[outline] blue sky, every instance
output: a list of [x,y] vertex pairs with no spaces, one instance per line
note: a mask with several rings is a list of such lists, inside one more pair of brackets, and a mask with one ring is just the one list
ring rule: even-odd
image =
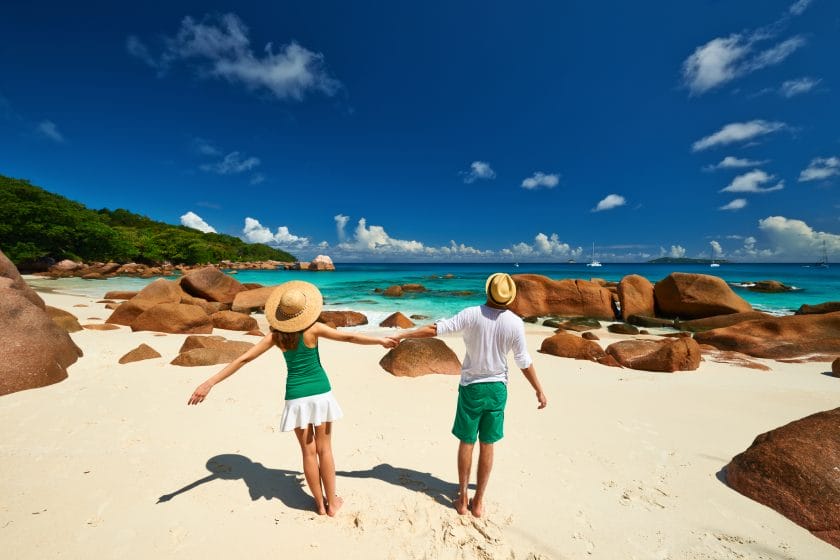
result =
[[587,259],[593,242],[602,261],[641,261],[660,256],[718,256],[738,261],[811,261],[820,255],[824,241],[832,255],[840,255],[840,64],[840,4],[827,0],[592,2],[333,2],[311,1],[262,3],[48,3],[4,5],[0,27],[0,173],[20,177],[94,208],[126,208],[159,220],[206,228],[278,246],[306,259],[322,252],[337,261],[492,260],[559,261]]

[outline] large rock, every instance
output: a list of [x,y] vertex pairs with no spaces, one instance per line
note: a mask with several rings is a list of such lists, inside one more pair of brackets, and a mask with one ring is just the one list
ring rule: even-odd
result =
[[517,286],[517,296],[508,308],[521,317],[554,315],[572,317],[590,317],[613,321],[615,317],[610,290],[593,283],[583,280],[553,280],[545,276],[529,274],[521,274],[512,276]]
[[19,291],[25,297],[39,308],[44,309],[45,304],[42,298],[24,281],[15,265],[5,255],[1,250],[0,252],[0,276],[11,280],[10,287]]
[[119,290],[115,291],[109,291],[104,295],[104,299],[119,300],[117,299],[127,300],[131,299],[137,295],[138,295],[139,291],[124,291]]
[[835,377],[840,377],[840,357],[839,357],[833,361],[832,366],[832,375]]
[[752,311],[751,305],[737,295],[723,279],[711,275],[682,273],[677,272],[656,283],[654,287],[654,292],[658,314],[666,316],[689,319]]
[[456,354],[442,340],[434,338],[410,339],[402,341],[397,347],[390,350],[379,362],[380,366],[386,371],[397,377],[416,377],[429,374],[438,374],[459,375],[461,370],[461,364]]
[[401,286],[397,285],[392,285],[385,289],[382,294],[387,297],[401,297],[403,294],[403,290]]
[[725,470],[727,483],[736,491],[780,513],[836,547],[840,547],[840,478],[837,471],[840,464],[840,407],[808,416],[758,436],[744,452],[734,457]]
[[336,327],[350,327],[368,324],[368,320],[366,316],[361,313],[353,311],[322,311],[318,319],[319,322],[333,325]]
[[607,330],[612,333],[618,334],[629,335],[639,335],[639,329],[631,324],[625,323],[615,323],[608,325]]
[[150,283],[138,292],[132,299],[141,299],[155,303],[180,303],[183,296],[182,290],[177,282],[161,278]]
[[556,328],[572,331],[582,332],[601,328],[601,324],[597,319],[584,317],[574,317],[576,318],[564,319],[558,319],[554,318],[544,320],[542,324],[547,327]]
[[238,281],[214,267],[206,267],[188,272],[181,280],[181,287],[191,295],[211,301],[226,303],[232,303],[239,292],[245,290],[244,286]]
[[210,318],[200,307],[176,303],[165,303],[152,306],[135,318],[131,325],[132,331],[151,331],[168,333],[191,334],[207,334],[213,331],[213,323]]
[[757,357],[778,359],[783,358],[792,358],[814,353],[840,353],[840,312],[815,315],[799,315],[780,317],[768,316],[761,319],[743,322],[729,327],[720,328],[696,334],[695,338],[699,343],[710,345],[722,350],[733,350]]
[[237,341],[230,341],[218,336],[188,336],[179,351],[179,355],[170,364],[188,367],[229,363],[253,347],[252,343]]
[[11,287],[12,281],[4,278],[4,284],[0,289],[0,341],[0,395],[48,385],[59,382],[67,377],[67,368],[82,356],[82,351],[75,345],[67,332],[55,324],[42,308],[27,298],[23,291]]
[[629,275],[622,278],[618,285],[618,294],[622,320],[627,321],[631,315],[651,316],[655,316],[654,286],[650,281],[639,275]]
[[673,327],[683,330],[695,332],[699,332],[733,325],[748,321],[767,318],[773,316],[759,311],[748,311],[750,312],[735,313],[715,316],[698,319],[676,321]]
[[268,298],[277,286],[270,286],[247,290],[237,293],[232,303],[232,311],[239,312],[244,312],[263,311]]
[[804,304],[796,311],[795,315],[818,314],[822,314],[840,311],[840,301],[833,301],[812,305]]
[[186,337],[178,352],[183,353],[194,349],[201,348],[228,350],[239,354],[243,353],[252,347],[252,343],[240,341],[232,341],[220,336],[213,335],[211,336],[202,336],[192,335]]
[[144,343],[138,346],[121,357],[118,362],[120,364],[132,363],[133,362],[162,357],[161,354],[148,345]]
[[51,306],[46,306],[45,311],[53,322],[64,330],[69,333],[81,331],[82,327],[78,321],[77,317],[71,313]]
[[566,332],[560,332],[543,340],[539,352],[556,356],[575,359],[597,361],[605,357],[605,352],[597,343]]
[[400,328],[402,329],[414,327],[416,324],[403,314],[400,312],[395,312],[389,316],[378,325],[381,327],[396,328]]
[[758,281],[748,286],[747,289],[754,292],[771,293],[777,293],[791,291],[793,290],[793,288],[775,280],[764,280],[762,281]]
[[245,314],[232,311],[220,311],[210,315],[214,327],[228,330],[245,331],[249,331],[259,328],[256,319]]
[[661,341],[643,340],[632,340],[616,342],[606,347],[606,353],[614,358],[620,364],[625,367],[638,370],[662,372],[687,371],[698,369],[701,359],[701,351],[697,342],[690,338],[682,337],[680,338],[669,338]]
[[334,271],[335,269],[334,263],[330,257],[326,255],[317,255],[309,264],[308,269],[312,271]]
[[127,326],[131,326],[138,316],[139,316],[147,310],[156,305],[154,301],[146,300],[141,298],[137,299],[134,298],[124,302],[115,308],[112,314],[106,319],[105,323]]

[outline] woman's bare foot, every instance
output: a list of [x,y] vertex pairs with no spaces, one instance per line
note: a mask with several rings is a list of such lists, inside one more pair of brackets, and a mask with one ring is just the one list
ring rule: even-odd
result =
[[470,503],[470,509],[474,517],[479,518],[482,516],[483,510],[483,506],[481,502],[473,499]]
[[459,496],[454,500],[454,506],[456,510],[459,515],[465,515],[469,511],[470,507],[470,502],[467,495]]
[[330,517],[334,517],[342,506],[344,501],[340,496],[335,496],[333,500],[328,503],[326,512]]
[[318,515],[325,515],[327,512],[327,510],[323,503],[320,503],[320,505],[317,501],[315,505],[316,505],[315,509]]

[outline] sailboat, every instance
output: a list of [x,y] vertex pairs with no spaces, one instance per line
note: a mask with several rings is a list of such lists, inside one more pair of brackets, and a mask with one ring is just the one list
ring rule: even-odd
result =
[[710,262],[710,267],[714,268],[719,267],[720,267],[720,264],[714,261],[716,260],[714,259],[713,258],[711,264]]
[[821,260],[814,264],[815,267],[822,268],[829,268],[827,253],[826,244],[825,240],[823,240],[823,254]]
[[587,263],[586,266],[589,267],[601,267],[602,263],[597,260],[596,261],[595,254],[594,243],[593,241],[592,248],[592,255],[591,262]]

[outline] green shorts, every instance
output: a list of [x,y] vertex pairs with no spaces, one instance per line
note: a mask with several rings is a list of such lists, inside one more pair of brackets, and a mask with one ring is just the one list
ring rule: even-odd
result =
[[483,443],[494,443],[503,438],[504,416],[504,410],[507,398],[507,387],[505,383],[499,382],[487,382],[459,386],[459,396],[452,433],[461,441],[467,443],[475,443],[477,438]]

